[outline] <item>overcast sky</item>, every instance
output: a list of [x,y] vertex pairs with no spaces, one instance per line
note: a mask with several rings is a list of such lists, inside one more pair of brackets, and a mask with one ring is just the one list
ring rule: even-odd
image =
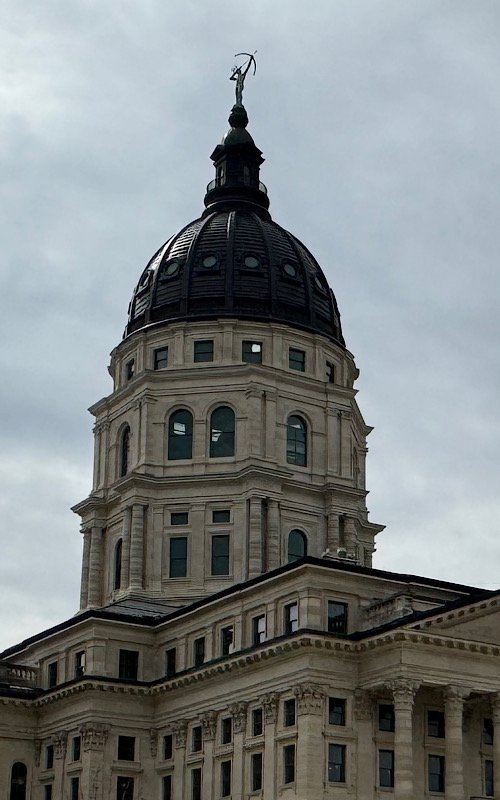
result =
[[0,176],[1,296],[0,569],[1,649],[73,614],[78,607],[81,543],[78,519],[69,509],[91,490],[92,420],[86,408],[112,389],[107,370],[110,350],[121,340],[131,292],[146,262],[161,243],[201,212],[205,185],[213,176],[209,155],[225,130],[235,88],[228,80],[235,52],[257,50],[257,75],[246,80],[245,99],[252,135],[266,158],[260,175],[269,188],[273,218],[304,241],[321,263],[339,302],[346,342],[360,369],[358,400],[367,422],[376,428],[369,438],[368,480],[370,519],[388,527],[378,538],[377,567],[495,588],[500,586],[500,340],[498,254],[500,250],[500,5],[497,0],[226,0],[41,0],[4,0],[0,17]]

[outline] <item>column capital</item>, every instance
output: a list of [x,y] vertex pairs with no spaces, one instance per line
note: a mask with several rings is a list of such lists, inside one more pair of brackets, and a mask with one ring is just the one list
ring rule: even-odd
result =
[[368,720],[372,718],[373,712],[374,696],[373,691],[359,688],[354,691],[354,703],[353,705],[354,715],[357,720]]
[[186,720],[181,720],[176,722],[173,726],[173,731],[175,735],[175,747],[178,749],[186,747],[187,736],[187,732],[188,724]]
[[265,724],[276,723],[277,717],[279,698],[279,694],[275,692],[271,693],[267,693],[260,698],[260,702],[264,708]]
[[297,700],[299,714],[318,714],[323,712],[325,693],[321,687],[313,684],[303,684],[294,688],[294,694]]
[[229,705],[228,709],[233,718],[233,728],[235,733],[240,733],[244,732],[246,726],[247,704],[248,703],[240,702]]
[[451,707],[456,706],[458,709],[463,707],[464,702],[470,694],[470,690],[464,688],[456,685],[446,685],[443,690],[443,697],[446,704]]
[[491,701],[492,717],[495,724],[500,726],[500,692],[494,693],[491,697]]
[[383,685],[392,693],[395,704],[407,705],[412,706],[414,701],[415,695],[421,683],[410,679],[402,678],[398,678],[387,682]]
[[54,734],[53,738],[54,748],[54,754],[56,759],[64,758],[66,751],[67,742],[68,734],[66,730],[61,730]]
[[201,717],[201,722],[203,729],[203,739],[209,741],[215,738],[217,719],[217,715],[215,711],[209,711]]
[[107,739],[109,730],[108,726],[97,723],[85,723],[80,729],[84,751],[95,750],[102,750]]

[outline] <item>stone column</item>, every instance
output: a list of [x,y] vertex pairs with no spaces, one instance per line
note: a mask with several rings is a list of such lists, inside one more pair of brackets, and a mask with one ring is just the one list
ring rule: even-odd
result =
[[469,692],[458,686],[447,686],[444,691],[445,709],[445,745],[446,771],[445,794],[446,800],[464,800],[463,751],[463,713],[464,701]]
[[493,734],[493,750],[494,772],[494,798],[500,798],[500,692],[494,695],[492,702],[492,716],[494,729]]
[[91,533],[88,529],[83,531],[83,548],[82,563],[81,580],[80,603],[80,609],[82,610],[86,608],[88,604],[89,578],[90,547],[91,541]]
[[96,723],[86,723],[81,727],[80,732],[82,739],[82,764],[80,794],[82,798],[92,798],[92,800],[102,800],[103,790],[104,749],[108,736],[109,731],[107,726]]
[[304,684],[294,689],[297,705],[297,741],[296,764],[296,793],[299,798],[308,798],[319,797],[323,795],[325,778],[324,771],[324,757],[323,720],[325,696],[321,687],[310,684]]
[[229,711],[233,718],[233,755],[232,778],[232,796],[233,800],[240,800],[243,798],[244,778],[244,754],[243,750],[247,716],[247,703],[239,702],[229,706]]
[[173,727],[175,745],[174,756],[173,789],[173,798],[181,800],[184,796],[184,784],[185,758],[187,734],[187,720],[179,720]]
[[374,700],[370,691],[356,689],[354,695],[354,716],[356,720],[357,734],[357,775],[356,796],[357,800],[371,800],[373,796],[373,776],[375,772],[373,738],[373,712]]
[[[279,697],[278,693],[269,693],[260,698],[264,713],[264,753],[263,786],[263,800],[275,800],[276,796],[275,787],[275,739]],[[277,781],[279,786],[282,782],[282,777],[278,776]]]
[[392,691],[394,700],[395,722],[394,747],[395,753],[395,787],[394,796],[395,800],[414,800],[413,787],[413,752],[412,743],[413,739],[412,722],[412,717],[414,698],[419,685],[415,681],[403,679],[398,679],[388,683],[388,688]]
[[87,604],[92,607],[99,606],[101,602],[102,585],[102,528],[94,525],[91,529],[90,537],[89,573],[88,588],[88,600]]
[[131,520],[130,557],[129,587],[133,590],[141,590],[143,587],[143,572],[144,550],[144,507],[140,504],[136,503],[132,505]]
[[266,564],[266,569],[271,570],[277,568],[280,564],[280,519],[279,504],[277,500],[268,499],[267,522],[267,541]]
[[339,513],[330,506],[328,509],[327,522],[327,547],[332,555],[337,555],[337,549],[340,545],[339,532]]
[[[214,711],[206,713],[201,719],[203,731],[203,743],[204,755],[202,781],[202,798],[212,798],[213,782],[213,756],[214,742],[216,733],[217,715]],[[173,798],[177,798],[176,793]]]
[[130,561],[131,511],[130,507],[124,509],[123,525],[122,530],[122,570],[121,575],[122,579],[121,584],[121,589],[128,589],[130,581]]
[[261,498],[256,497],[252,497],[249,502],[248,506],[249,520],[249,537],[248,550],[249,554],[248,563],[248,577],[252,578],[262,574],[262,503]]

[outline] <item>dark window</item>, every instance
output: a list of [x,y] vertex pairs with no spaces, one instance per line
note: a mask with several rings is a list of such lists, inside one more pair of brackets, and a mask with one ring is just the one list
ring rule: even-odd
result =
[[492,719],[487,718],[483,720],[483,733],[482,737],[483,741],[483,744],[488,745],[493,745],[493,740],[494,732]]
[[225,406],[221,406],[212,412],[210,424],[210,447],[209,454],[211,458],[220,457],[227,457],[234,456],[235,426],[235,415],[231,408]]
[[345,772],[346,750],[345,745],[329,744],[328,749],[328,782],[345,782]]
[[211,575],[230,575],[229,554],[229,535],[213,535],[212,540],[211,569]]
[[393,732],[395,729],[395,721],[394,704],[379,704],[378,709],[378,729],[381,731],[386,731]]
[[295,781],[295,744],[283,746],[283,783],[288,784]]
[[257,708],[252,711],[252,736],[258,736],[262,735],[263,731],[263,708]]
[[427,733],[429,737],[445,738],[445,717],[444,712],[432,709],[427,711]]
[[134,779],[131,777],[117,776],[117,800],[133,800],[134,794]]
[[335,367],[333,363],[327,361],[326,364],[326,379],[328,383],[332,383],[332,385],[335,381]]
[[494,764],[492,760],[488,759],[484,763],[484,792],[486,797],[494,797]]
[[173,795],[172,788],[172,775],[167,775],[163,776],[162,783],[162,800],[172,800]]
[[194,342],[194,362],[212,362],[213,360],[214,349],[213,340],[202,340]]
[[330,725],[334,725],[345,726],[346,722],[346,703],[345,699],[329,697],[329,705],[328,710],[329,716],[328,720]]
[[168,734],[163,737],[163,756],[164,760],[170,760],[173,756],[173,738],[172,734]]
[[227,626],[221,629],[221,655],[227,655],[231,653],[233,649],[233,626]]
[[168,365],[168,347],[162,347],[154,350],[154,370],[160,370],[166,368]]
[[254,753],[251,757],[251,791],[258,791],[262,789],[263,765],[263,758],[262,753]]
[[118,760],[133,761],[135,760],[135,737],[127,736],[118,736]]
[[70,800],[79,800],[79,777],[72,777],[70,780]]
[[443,793],[445,786],[445,760],[444,756],[436,755],[428,755],[428,788],[430,792],[438,792]]
[[307,540],[305,535],[301,530],[294,529],[289,533],[288,540],[288,561],[289,563],[302,558],[307,555]]
[[305,372],[305,353],[303,350],[295,348],[289,348],[289,368],[295,370]]
[[115,546],[114,557],[114,571],[113,588],[118,591],[121,587],[122,558],[122,539],[120,538],[117,542]]
[[202,778],[202,773],[201,768],[196,768],[191,770],[191,800],[201,800]]
[[27,766],[22,762],[15,762],[12,766],[11,770],[10,791],[10,796],[9,800],[25,800],[26,796],[27,778]]
[[302,418],[295,415],[288,417],[287,426],[287,442],[286,457],[287,463],[303,466],[307,466],[307,428],[306,424]]
[[298,605],[296,602],[284,606],[284,633],[289,634],[294,632],[298,630]]
[[48,688],[52,688],[56,686],[58,681],[58,664],[56,660],[48,664]]
[[230,510],[212,510],[212,522],[220,524],[221,523],[230,523]]
[[174,647],[166,650],[165,655],[166,677],[171,678],[176,675],[176,648]]
[[172,537],[170,540],[170,549],[169,572],[170,578],[186,577],[187,573],[187,537]]
[[262,363],[262,342],[246,341],[242,341],[242,360],[247,363]]
[[45,752],[45,769],[52,769],[54,761],[54,745],[47,745]]
[[202,729],[201,725],[197,725],[192,728],[191,748],[192,752],[198,752],[202,750]]
[[179,409],[171,414],[169,418],[168,433],[168,460],[192,459],[193,424],[193,418],[191,413],[185,409]]
[[221,720],[221,744],[227,744],[231,743],[232,739],[232,717],[226,717]]
[[125,363],[125,376],[127,381],[129,381],[134,377],[135,369],[135,364],[134,359],[132,359]]
[[72,761],[79,761],[81,757],[81,736],[75,736],[72,740]]
[[266,619],[265,615],[260,615],[253,618],[252,621],[252,644],[257,645],[265,641],[266,637]]
[[203,664],[205,660],[205,637],[200,637],[195,639],[193,643],[193,663],[195,667],[199,666]]
[[127,425],[123,430],[121,437],[120,450],[120,478],[126,475],[128,471],[129,467],[130,436],[130,429]]
[[183,525],[187,525],[189,518],[188,512],[173,512],[170,516],[171,526]]
[[333,601],[328,601],[328,631],[336,633],[347,633],[347,612],[348,608],[347,604]]
[[52,800],[52,784],[46,784],[44,787],[44,800]]
[[390,750],[379,750],[379,787],[394,787],[394,751]]
[[226,797],[230,796],[231,792],[231,761],[227,760],[221,762],[221,797]]
[[119,654],[119,678],[123,680],[137,680],[138,674],[138,663],[139,655],[138,651],[135,651],[120,649]]
[[283,723],[284,727],[290,727],[295,725],[296,721],[296,703],[295,699],[288,699],[284,701],[283,708]]

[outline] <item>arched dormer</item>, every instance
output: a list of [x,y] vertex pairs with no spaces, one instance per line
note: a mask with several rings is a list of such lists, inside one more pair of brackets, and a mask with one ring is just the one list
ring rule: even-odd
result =
[[292,529],[288,535],[287,552],[287,559],[288,563],[301,559],[307,555],[307,538],[304,532],[298,529]]

